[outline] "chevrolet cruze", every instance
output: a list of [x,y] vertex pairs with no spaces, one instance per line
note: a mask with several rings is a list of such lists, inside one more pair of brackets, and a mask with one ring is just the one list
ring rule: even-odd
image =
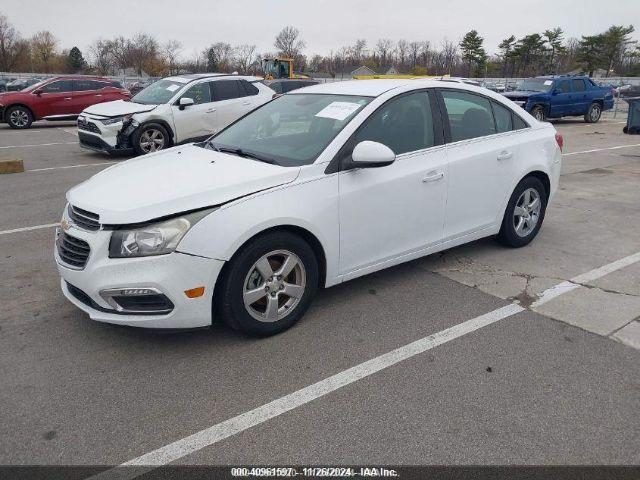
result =
[[300,89],[265,104],[203,142],[175,147],[110,167],[69,191],[54,251],[64,295],[96,321],[153,328],[189,328],[206,326],[218,320],[251,335],[271,335],[290,327],[303,316],[319,287],[328,287],[397,264],[490,235],[509,247],[523,247],[533,240],[541,227],[547,206],[557,188],[560,173],[562,140],[551,124],[539,122],[503,96],[475,86],[423,80],[374,80],[330,83]]

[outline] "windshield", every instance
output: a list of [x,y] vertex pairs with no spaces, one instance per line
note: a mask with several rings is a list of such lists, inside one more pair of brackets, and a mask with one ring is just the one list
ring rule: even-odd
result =
[[546,92],[550,91],[553,85],[553,80],[547,79],[539,79],[533,78],[524,80],[522,82],[518,83],[517,90],[526,91]]
[[186,82],[182,82],[170,79],[164,79],[153,83],[136,94],[131,101],[136,103],[157,105],[167,103],[176,93],[180,89],[184,86]]
[[358,112],[372,100],[368,97],[318,94],[289,94],[277,98],[251,113],[210,139],[204,146],[284,166],[299,166],[313,163],[323,150]]

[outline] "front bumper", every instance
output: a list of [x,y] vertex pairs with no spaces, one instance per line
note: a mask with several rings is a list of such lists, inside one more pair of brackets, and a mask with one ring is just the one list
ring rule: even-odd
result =
[[133,149],[128,141],[128,136],[123,135],[123,123],[117,123],[109,125],[105,125],[96,118],[85,115],[81,115],[78,120],[78,135],[80,146],[87,149],[110,154],[129,154],[133,153]]
[[[108,259],[108,248],[111,232],[102,230],[94,232],[85,231],[72,225],[65,233],[85,241],[92,249],[86,264],[82,269],[73,268],[62,261],[55,247],[54,255],[61,280],[61,289],[68,300],[88,314],[91,319],[102,322],[139,327],[172,329],[205,327],[212,324],[213,287],[224,264],[223,261],[195,256],[176,252],[165,255],[125,259]],[[156,289],[168,297],[173,305],[171,312],[164,314],[119,313],[100,293],[112,289],[150,288]],[[205,294],[196,298],[188,298],[184,291],[200,286],[205,286]]]

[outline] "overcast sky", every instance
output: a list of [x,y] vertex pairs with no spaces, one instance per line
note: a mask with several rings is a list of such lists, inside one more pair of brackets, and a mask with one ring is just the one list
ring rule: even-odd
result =
[[273,51],[273,38],[283,26],[292,25],[298,28],[307,45],[304,54],[328,53],[361,38],[367,39],[368,47],[373,47],[378,38],[426,40],[438,45],[444,38],[457,41],[470,29],[476,29],[485,39],[485,47],[489,53],[494,53],[500,41],[512,34],[519,36],[557,26],[564,28],[566,38],[601,32],[613,24],[632,24],[640,30],[640,0],[522,0],[500,1],[470,0],[296,0],[63,0],[1,0],[0,10],[26,38],[39,30],[49,30],[58,38],[61,49],[77,45],[82,51],[96,38],[110,38],[117,35],[130,36],[138,32],[152,33],[160,42],[177,38],[183,45],[182,57],[189,57],[211,43],[223,41],[233,44],[255,44],[260,52]]

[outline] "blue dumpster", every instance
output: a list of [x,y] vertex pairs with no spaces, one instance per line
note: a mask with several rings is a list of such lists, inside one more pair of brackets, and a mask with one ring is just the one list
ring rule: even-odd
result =
[[640,134],[640,97],[626,98],[625,100],[629,105],[627,121],[627,125],[623,128],[623,132],[629,134]]

